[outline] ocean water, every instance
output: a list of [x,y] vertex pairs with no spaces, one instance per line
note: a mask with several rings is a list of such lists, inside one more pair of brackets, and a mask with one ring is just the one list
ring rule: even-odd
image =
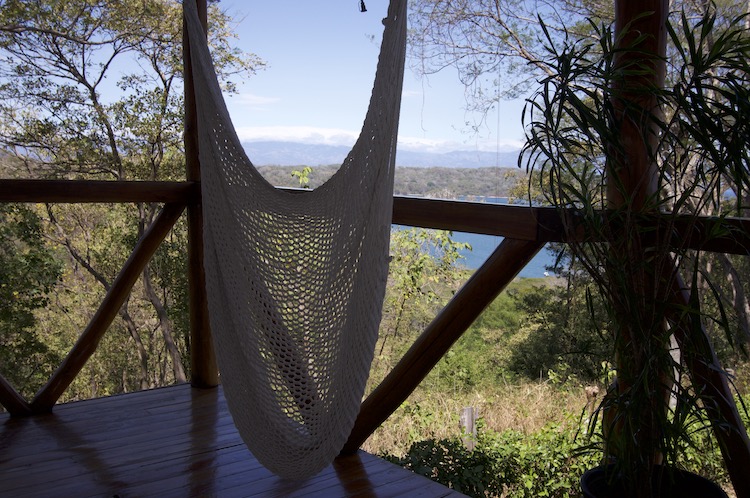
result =
[[[461,250],[462,259],[458,263],[470,269],[475,269],[479,268],[501,242],[503,238],[499,236],[492,236],[460,232],[453,232],[453,240],[460,242],[467,242],[472,246],[472,250]],[[545,246],[526,266],[518,275],[522,278],[541,278],[554,273],[545,268],[553,265],[555,260],[555,255]]]
[[[478,269],[502,241],[503,237],[460,232],[453,232],[453,239],[458,242],[467,242],[472,246],[472,251],[466,250],[461,251],[462,258],[459,263],[468,268],[474,270]],[[545,246],[526,266],[518,275],[522,278],[540,278],[555,274],[547,269],[555,263],[555,255]],[[470,200],[474,202],[483,202],[501,204],[507,204],[510,200],[506,197],[490,197],[462,196],[457,200]]]
[[[458,260],[457,264],[469,269],[474,270],[479,268],[503,240],[503,237],[461,232],[453,232],[452,237],[455,242],[468,242],[472,249],[465,249],[460,251],[462,258]],[[522,270],[518,276],[522,278],[540,278],[554,275],[554,273],[546,268],[553,266],[555,259],[555,255],[545,246]],[[392,225],[396,230],[409,228],[399,225]]]

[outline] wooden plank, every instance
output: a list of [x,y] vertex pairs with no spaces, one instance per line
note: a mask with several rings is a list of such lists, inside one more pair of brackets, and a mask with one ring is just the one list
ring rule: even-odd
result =
[[22,397],[4,377],[0,374],[0,402],[8,411],[13,416],[21,416],[31,414],[31,408],[27,401]]
[[157,218],[138,243],[110,288],[97,311],[71,351],[49,381],[37,394],[31,404],[32,412],[37,413],[48,412],[74,379],[94,352],[107,329],[114,319],[140,274],[183,211],[185,206],[178,204],[166,204]]
[[342,454],[354,453],[381,423],[398,408],[469,326],[539,251],[543,246],[542,242],[505,239],[489,258],[454,296],[448,304],[429,325],[390,373],[363,403],[349,439],[342,450]]
[[[204,260],[202,204],[198,203],[188,205],[188,286],[190,334],[191,382],[195,387],[212,387],[219,384],[218,368],[215,356],[209,320],[205,278]],[[184,137],[187,180],[194,182],[201,182],[201,168],[199,156],[198,124],[192,66],[186,21],[183,20],[183,51],[185,82],[184,88],[185,102],[185,130]],[[207,32],[207,9],[206,0],[195,0],[198,8],[198,14],[203,26],[204,33]]]
[[198,202],[200,194],[198,184],[194,182],[121,181],[67,180],[19,179],[0,179],[0,202],[61,203],[99,203],[144,202],[171,203],[192,204]]
[[337,461],[312,478],[299,481],[282,480],[261,466],[244,445],[232,421],[220,388],[203,390],[178,385],[171,387],[61,405],[51,414],[19,418],[0,415],[0,496],[28,497],[45,496],[172,496],[177,497],[230,496],[309,496],[332,497],[359,496],[462,496],[449,489],[371,455],[361,452]]

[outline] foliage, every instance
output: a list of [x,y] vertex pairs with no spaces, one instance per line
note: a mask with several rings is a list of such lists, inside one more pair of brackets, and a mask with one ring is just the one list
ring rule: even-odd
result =
[[[401,457],[385,451],[382,456],[393,462],[468,495],[478,497],[531,498],[540,497],[580,497],[580,475],[598,464],[598,456],[584,449],[591,444],[601,444],[598,440],[586,440],[585,421],[574,414],[568,414],[533,431],[523,432],[512,428],[497,430],[490,428],[483,420],[479,420],[474,450],[468,450],[458,435],[428,438],[414,441]],[[721,484],[728,485],[728,478],[718,446],[708,431],[700,431],[691,445],[683,448],[684,456],[681,468],[698,474]],[[421,405],[419,411],[413,415],[419,418],[436,417]],[[750,421],[746,413],[743,419],[746,427],[750,427]]]
[[[670,353],[673,333],[680,343],[680,354],[718,370],[710,346],[704,346],[704,322],[712,322],[732,340],[737,331],[726,318],[730,312],[708,268],[705,260],[671,236],[677,215],[688,215],[689,221],[702,214],[726,215],[721,198],[728,189],[735,195],[735,212],[743,212],[748,183],[748,130],[743,124],[750,115],[747,96],[750,43],[744,16],[730,19],[725,26],[710,5],[696,22],[685,13],[667,28],[674,53],[670,84],[665,87],[659,66],[664,60],[649,47],[661,44],[627,25],[616,39],[610,26],[591,23],[595,41],[567,35],[562,41],[545,27],[547,54],[542,60],[550,72],[527,107],[526,164],[548,183],[539,185],[549,203],[561,209],[569,234],[584,235],[583,241],[572,235],[571,250],[595,283],[609,318],[617,368],[617,381],[602,403],[607,449],[637,493],[644,492],[655,459],[663,456],[670,465],[676,464],[698,428],[708,423],[723,424],[716,413],[704,414],[700,391],[682,378],[686,365]],[[670,393],[677,398],[676,408],[665,406]],[[737,281],[732,282],[735,293],[743,290]],[[661,226],[653,224],[659,213]]]
[[596,463],[591,455],[582,455],[577,451],[576,432],[565,425],[550,425],[535,433],[526,435],[516,430],[497,432],[485,427],[480,420],[475,449],[469,452],[458,437],[425,440],[414,443],[403,457],[386,456],[391,461],[470,496],[481,497],[569,497],[577,497],[580,493],[578,482],[582,473]]
[[440,0],[416,0],[411,7],[411,26],[410,43],[416,72],[431,75],[448,67],[455,68],[460,80],[466,87],[467,109],[478,112],[480,118],[469,124],[475,132],[480,132],[487,112],[499,105],[499,100],[523,97],[533,88],[538,78],[548,76],[550,69],[541,62],[544,58],[544,36],[537,19],[541,18],[550,28],[549,32],[555,41],[561,40],[566,32],[572,32],[581,38],[589,37],[588,25],[582,19],[609,20],[613,18],[612,1],[594,0],[566,0],[547,5],[519,0],[466,0],[462,1]]
[[306,166],[299,170],[294,169],[291,173],[291,177],[297,178],[300,187],[305,188],[310,188],[309,182],[311,181],[309,177],[313,170],[310,166]]
[[[388,287],[383,306],[383,317],[377,346],[375,363],[376,369],[382,370],[390,365],[425,327],[456,289],[460,274],[455,264],[461,258],[459,250],[471,248],[468,244],[454,241],[450,232],[439,230],[429,230],[414,228],[394,227],[391,232],[391,260]],[[380,377],[382,371],[375,377]]]
[[[4,57],[0,91],[3,101],[0,111],[4,124],[0,132],[0,144],[26,160],[27,174],[49,177],[80,177],[88,174],[101,179],[166,179],[185,177],[179,152],[182,133],[182,101],[180,81],[182,74],[181,39],[182,17],[180,4],[163,0],[135,1],[71,1],[46,0],[37,2],[7,1],[0,8],[0,49]],[[229,47],[228,18],[216,8],[211,8],[211,40],[220,74],[250,72],[260,65],[259,60]]]
[[[0,145],[4,177],[159,181],[185,179],[185,166],[183,150],[182,6],[167,0],[127,1],[99,0],[44,0],[28,2],[14,0],[0,3],[0,55],[4,59],[0,71]],[[189,355],[185,269],[186,224],[179,221],[168,241],[145,270],[103,343],[100,352],[110,352],[110,359],[97,354],[64,397],[70,399],[145,388],[186,380],[185,361]],[[147,231],[161,207],[151,202],[132,205],[48,205],[38,212],[45,217],[44,235],[66,252],[69,263],[49,307],[37,313],[46,343],[59,355],[66,353],[99,304],[95,298],[108,289],[136,242]],[[226,90],[236,91],[232,78],[248,75],[263,67],[262,61],[231,46],[232,34],[230,19],[214,3],[209,7],[210,42],[216,68]]]
[[546,378],[554,371],[556,379],[575,380],[590,383],[601,380],[601,364],[612,360],[611,349],[607,339],[591,315],[592,305],[601,308],[601,303],[587,302],[587,294],[592,301],[597,297],[586,292],[588,287],[578,288],[559,285],[535,288],[523,294],[513,294],[520,312],[524,319],[523,326],[507,347],[511,350],[508,367],[513,371],[531,378]]
[[0,204],[0,304],[0,373],[24,395],[29,396],[35,393],[59,362],[59,353],[44,342],[45,331],[39,329],[36,311],[49,305],[49,294],[61,276],[61,264],[56,253],[44,239],[42,222],[32,209],[24,205]]

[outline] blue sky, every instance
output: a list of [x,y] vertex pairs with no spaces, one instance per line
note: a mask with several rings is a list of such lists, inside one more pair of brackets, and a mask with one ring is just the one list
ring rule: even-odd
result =
[[[368,12],[359,13],[359,0],[314,1],[306,0],[285,0],[261,1],[224,0],[219,4],[239,23],[236,29],[240,48],[256,53],[270,66],[241,84],[238,95],[227,100],[238,135],[244,140],[288,140],[339,145],[352,145],[362,125],[373,82],[387,0],[366,0]],[[421,77],[407,67],[401,111],[399,142],[402,149],[442,152],[453,150],[505,150],[518,147],[522,138],[520,123],[522,102],[502,103],[499,115],[492,115],[477,135],[465,123],[477,119],[465,111],[464,90],[452,68],[428,77]]]

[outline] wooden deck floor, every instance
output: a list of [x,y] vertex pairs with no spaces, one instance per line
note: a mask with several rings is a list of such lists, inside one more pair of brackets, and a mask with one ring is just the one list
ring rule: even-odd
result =
[[456,492],[364,452],[337,461],[313,478],[298,482],[282,480],[262,467],[243,444],[227,410],[221,389],[199,390],[186,385],[171,387],[56,406],[52,415],[10,420],[6,414],[0,415],[0,497],[34,497],[97,496],[101,497],[168,496],[182,497],[235,496],[277,497],[300,496],[337,497],[349,496],[372,497],[429,497],[462,496]]

